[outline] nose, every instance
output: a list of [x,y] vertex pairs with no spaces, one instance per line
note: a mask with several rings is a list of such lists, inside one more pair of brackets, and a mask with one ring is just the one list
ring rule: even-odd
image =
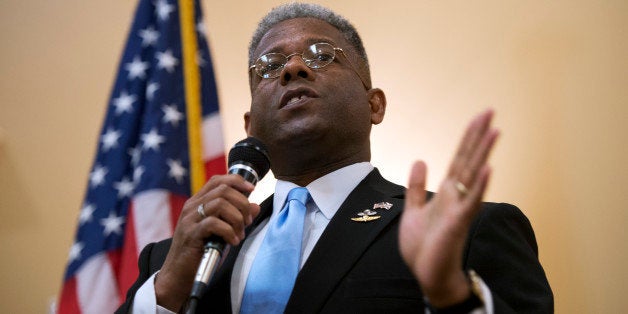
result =
[[295,53],[287,56],[287,61],[280,75],[282,85],[288,84],[291,80],[295,80],[299,78],[310,80],[314,80],[314,74],[311,68],[306,65],[300,54]]

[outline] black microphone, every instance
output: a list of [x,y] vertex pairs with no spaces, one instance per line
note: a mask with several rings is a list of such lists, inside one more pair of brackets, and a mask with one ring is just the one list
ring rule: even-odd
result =
[[[237,174],[241,176],[247,181],[255,185],[266,175],[270,168],[270,162],[265,145],[259,140],[253,137],[249,137],[235,144],[229,153],[228,160],[229,168],[228,172],[231,174]],[[249,193],[246,193],[247,198]]]
[[[270,168],[270,163],[266,147],[259,139],[249,137],[240,141],[233,146],[229,153],[228,160],[230,174],[237,174],[243,177],[247,181],[254,185],[258,182],[266,175]],[[205,245],[203,257],[199,265],[190,297],[186,313],[194,313],[199,299],[202,297],[218,265],[225,247],[225,243],[223,239],[217,236],[211,236]],[[244,193],[247,197],[251,193]]]

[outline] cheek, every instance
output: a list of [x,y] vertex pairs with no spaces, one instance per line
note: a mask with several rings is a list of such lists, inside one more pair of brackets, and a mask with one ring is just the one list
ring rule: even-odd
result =
[[264,126],[266,121],[267,121],[267,117],[264,116],[265,112],[265,110],[261,109],[259,105],[257,105],[253,104],[250,113],[250,129],[252,133],[256,133],[260,132],[260,128]]
[[340,93],[347,94],[351,97],[355,97],[352,95],[363,95],[367,92],[364,87],[358,75],[352,70],[348,68],[337,68],[323,74],[332,82],[332,88],[334,88]]
[[273,125],[277,124],[273,120],[271,104],[272,104],[271,96],[258,90],[252,95],[252,101],[250,111],[250,125],[249,130],[252,136],[260,138],[266,137]]
[[333,110],[334,114],[342,115],[352,120],[362,120],[366,119],[370,121],[370,108],[367,91],[365,90],[360,82],[356,85],[354,81],[349,81],[349,84],[339,84],[333,85],[330,95],[333,95],[334,101],[331,105],[334,106]]
[[261,80],[256,84],[252,85],[251,95],[252,99],[252,106],[269,106],[272,104],[272,100],[276,87],[273,80],[265,79],[267,80]]

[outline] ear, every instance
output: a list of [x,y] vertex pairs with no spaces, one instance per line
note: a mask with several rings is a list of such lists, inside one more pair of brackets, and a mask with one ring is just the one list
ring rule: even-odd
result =
[[244,125],[245,131],[247,135],[247,136],[251,136],[250,131],[250,126],[251,128],[250,121],[250,112],[246,112],[244,115]]
[[369,103],[371,111],[371,123],[376,125],[382,122],[384,118],[386,107],[386,98],[384,93],[381,89],[377,88],[373,88],[368,91],[368,95]]

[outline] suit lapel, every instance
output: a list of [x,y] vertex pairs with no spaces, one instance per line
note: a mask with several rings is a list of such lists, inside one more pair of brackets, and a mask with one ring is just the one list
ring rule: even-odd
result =
[[[233,247],[228,245],[225,253],[226,255],[223,259],[212,279],[212,283],[210,284],[210,288],[206,293],[207,298],[203,298],[201,303],[209,309],[216,310],[216,304],[212,304],[212,300],[217,299],[227,303],[223,305],[225,309],[230,309],[225,312],[232,312],[231,307],[231,279],[235,262],[244,241],[241,241],[240,245]],[[245,232],[247,237],[259,224],[271,215],[273,204],[273,198],[270,197],[260,204],[261,209],[260,214],[256,217],[251,225],[246,228]]]
[[[402,199],[404,188],[393,184],[383,179],[377,170],[373,170],[350,194],[332,219],[319,240],[303,268],[299,273],[290,299],[286,308],[286,312],[318,312],[340,281],[382,230],[398,216],[402,209],[403,203]],[[387,202],[394,205],[389,210],[383,209],[374,209],[381,218],[366,222],[355,222],[351,218],[360,217],[356,214],[367,209],[373,210],[374,203]]]

